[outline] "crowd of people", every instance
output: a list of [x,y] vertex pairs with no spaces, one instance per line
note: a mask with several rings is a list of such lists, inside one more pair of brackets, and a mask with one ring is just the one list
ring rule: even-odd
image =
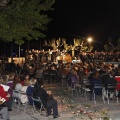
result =
[[[75,50],[74,51],[74,52],[70,50],[71,51],[61,50],[63,51],[56,49],[58,50],[51,50],[47,51],[41,50],[42,51],[35,50],[27,52],[26,53],[26,60],[29,61],[29,60],[33,61],[37,61],[37,60],[41,62],[45,62],[50,61],[55,62],[59,61],[57,60],[57,56],[58,58],[59,56],[63,58],[65,55],[70,54],[72,58],[73,57],[74,59],[74,55],[77,59],[81,59],[83,63],[84,62],[87,60],[88,62],[88,60],[91,61],[100,60],[106,62],[112,61],[114,62],[118,62],[120,61],[119,57],[120,59],[120,53],[118,52],[96,52],[98,51],[92,52],[79,52]],[[71,53],[73,52],[74,54]]]
[[[53,110],[53,118],[55,118],[59,117],[57,102],[52,95],[52,94],[47,92],[44,88],[44,84],[62,84],[63,80],[64,77],[66,81],[66,89],[70,90],[74,88],[78,84],[82,86],[83,84],[83,80],[87,79],[90,83],[91,85],[89,86],[90,90],[90,100],[92,100],[92,96],[93,90],[95,84],[102,84],[105,88],[106,91],[107,89],[107,85],[110,84],[116,84],[116,88],[118,92],[118,97],[119,95],[120,86],[119,84],[117,85],[120,81],[120,65],[116,66],[113,64],[105,64],[102,59],[102,62],[95,62],[91,59],[84,59],[83,54],[81,58],[80,56],[81,62],[79,63],[63,63],[61,62],[56,64],[54,63],[42,63],[42,62],[34,64],[29,64],[25,63],[22,67],[18,64],[17,65],[13,64],[12,65],[10,69],[5,69],[1,70],[0,81],[0,100],[2,101],[3,97],[5,101],[1,103],[0,108],[0,113],[2,116],[3,120],[8,120],[9,118],[8,111],[12,111],[12,103],[18,101],[14,101],[14,98],[18,98],[20,100],[21,104],[25,104],[28,100],[30,105],[33,105],[33,101],[32,96],[39,96],[45,108],[47,108],[47,115],[51,115]],[[9,87],[8,91],[5,91],[3,86],[1,85],[5,85],[9,86]],[[36,107],[38,107],[39,110],[41,106],[37,104]],[[111,94],[110,97],[113,98],[113,94]],[[19,94],[15,92],[15,91],[19,91]],[[106,95],[106,92],[104,92],[104,95]]]

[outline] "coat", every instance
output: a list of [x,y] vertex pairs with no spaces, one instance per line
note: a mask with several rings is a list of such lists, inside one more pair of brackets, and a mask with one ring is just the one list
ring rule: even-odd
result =
[[9,100],[9,97],[7,97],[8,95],[8,93],[4,91],[3,87],[0,85],[0,97],[5,99],[6,101]]

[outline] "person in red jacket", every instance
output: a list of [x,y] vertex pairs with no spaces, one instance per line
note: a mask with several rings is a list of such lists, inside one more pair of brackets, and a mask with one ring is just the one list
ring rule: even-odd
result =
[[5,93],[3,86],[0,85],[0,114],[2,115],[2,119],[5,120],[9,120],[8,108],[5,104],[5,102],[9,100],[9,95],[6,91]]
[[6,101],[9,100],[9,94],[4,90],[3,86],[0,85],[0,97],[4,98]]
[[119,91],[120,91],[120,76],[116,76],[113,78],[117,81],[117,85],[116,90]]
[[[0,84],[0,92],[1,98],[3,96],[6,100],[6,102],[5,103],[8,108],[8,111],[12,111],[11,106],[12,108],[12,100],[13,102],[11,94],[10,95],[9,90],[11,90],[11,88],[10,87],[6,85]],[[3,88],[2,89],[2,87],[3,87]],[[7,89],[6,90],[6,88],[7,88]]]

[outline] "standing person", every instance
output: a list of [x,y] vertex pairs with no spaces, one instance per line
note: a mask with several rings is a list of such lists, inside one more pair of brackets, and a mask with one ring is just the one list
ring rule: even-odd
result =
[[47,81],[51,81],[49,80],[50,78],[50,71],[48,67],[47,65],[43,71],[43,75],[45,83]]
[[47,108],[47,114],[50,115],[51,115],[51,110],[53,107],[53,118],[58,118],[59,117],[58,112],[57,101],[53,98],[51,94],[48,94],[46,90],[42,87],[40,87],[44,84],[43,83],[42,81],[37,81],[37,85],[34,86],[34,94],[32,95],[40,97],[41,100],[45,108]]
[[57,71],[54,65],[52,67],[51,65],[50,76],[50,80],[49,78],[50,82],[49,80],[48,83],[52,83],[56,82],[57,72]]
[[[117,84],[117,82],[114,78],[112,73],[110,73],[107,78],[107,80],[106,78],[104,83],[105,91],[103,93],[106,98],[107,96],[107,92],[108,86],[109,84],[114,85],[116,86]],[[110,96],[110,98],[111,100],[114,96],[115,89],[113,88],[110,89],[109,87],[110,94],[109,92]]]

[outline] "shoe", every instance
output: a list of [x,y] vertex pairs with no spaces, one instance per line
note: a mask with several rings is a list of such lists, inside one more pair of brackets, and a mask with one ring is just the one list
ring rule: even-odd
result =
[[48,116],[53,115],[53,113],[49,114],[48,115]]
[[50,116],[54,114],[47,114],[46,116],[48,116],[46,117]]
[[54,116],[53,118],[56,119],[54,118],[58,118],[58,116]]
[[113,98],[110,98],[110,100],[113,100]]
[[107,98],[104,99],[107,100]]
[[60,115],[56,116],[53,117],[54,119],[60,117]]
[[26,103],[22,103],[23,107],[25,104]]
[[9,107],[8,111],[12,111],[11,107],[10,109]]

